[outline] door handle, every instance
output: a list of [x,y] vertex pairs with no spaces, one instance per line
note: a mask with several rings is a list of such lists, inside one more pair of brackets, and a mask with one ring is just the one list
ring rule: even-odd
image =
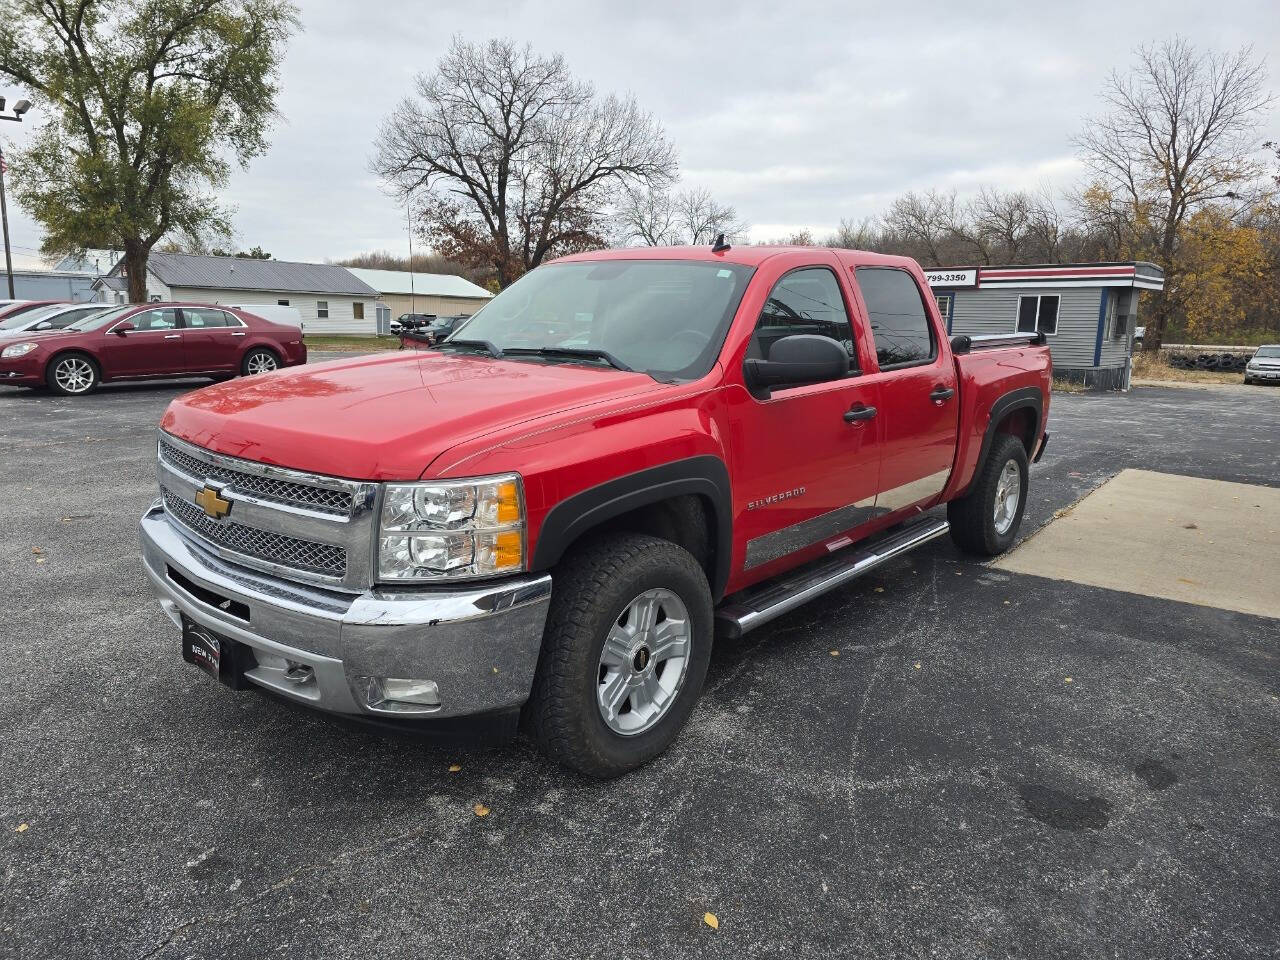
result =
[[164,336],[164,339],[168,340],[169,339],[180,339],[182,335],[178,334],[169,334]]
[[242,332],[234,332],[230,335],[233,337],[242,337],[246,336],[246,333]]
[[953,397],[955,393],[955,389],[938,386],[929,394],[929,398],[936,403],[940,403]]
[[845,422],[850,424],[873,419],[877,414],[877,407],[871,406],[860,405],[852,408],[843,415]]

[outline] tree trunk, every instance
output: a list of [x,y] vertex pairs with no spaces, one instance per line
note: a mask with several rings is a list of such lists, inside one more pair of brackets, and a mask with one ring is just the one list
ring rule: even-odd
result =
[[1151,307],[1151,316],[1145,325],[1142,352],[1149,354],[1158,354],[1162,347],[1164,333],[1167,325],[1169,310],[1167,295],[1165,291],[1160,291],[1155,294]]
[[144,303],[148,300],[146,276],[149,250],[141,243],[137,241],[124,241],[124,264],[127,276],[129,302],[134,303]]

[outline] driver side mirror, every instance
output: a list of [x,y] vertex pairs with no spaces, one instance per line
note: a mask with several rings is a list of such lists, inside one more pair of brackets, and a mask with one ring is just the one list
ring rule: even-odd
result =
[[118,336],[123,336],[129,332],[135,330],[135,325],[131,322],[126,320],[116,325],[112,331]]
[[52,328],[52,322],[45,320],[47,321],[41,321],[35,325],[32,329],[33,332],[44,331]]
[[773,343],[767,360],[749,359],[745,362],[745,376],[749,387],[767,391],[769,387],[821,382],[840,379],[849,373],[850,359],[846,348],[836,341],[823,336],[803,334],[783,337]]

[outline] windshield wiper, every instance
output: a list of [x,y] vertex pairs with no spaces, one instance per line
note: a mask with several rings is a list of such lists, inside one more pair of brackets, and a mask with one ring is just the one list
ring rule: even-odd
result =
[[448,346],[454,346],[476,348],[480,348],[494,358],[501,359],[504,355],[504,351],[489,340],[479,339],[456,339],[452,338],[438,343],[436,348],[442,348]]
[[626,372],[634,372],[633,368],[628,365],[606,350],[597,348],[577,347],[541,347],[539,348],[507,348],[506,353],[510,355],[521,355],[544,356],[550,358],[555,358],[603,360],[616,369]]

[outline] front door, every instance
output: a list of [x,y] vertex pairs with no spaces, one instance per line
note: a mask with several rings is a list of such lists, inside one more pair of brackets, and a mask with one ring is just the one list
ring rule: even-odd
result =
[[915,512],[943,491],[951,472],[956,450],[958,397],[955,364],[939,349],[940,330],[927,306],[931,302],[908,271],[888,267],[858,267],[854,276],[872,331],[880,372],[874,377],[880,388],[882,452],[877,510],[882,513]]
[[220,309],[184,307],[182,311],[183,339],[186,369],[191,372],[235,371],[238,367],[240,351],[243,347],[246,329],[237,318]]
[[762,310],[746,356],[767,360],[771,344],[782,337],[800,334],[825,336],[840,343],[851,357],[849,375],[836,381],[774,388],[768,397],[750,395],[730,407],[736,524],[746,536],[745,557],[737,558],[740,570],[755,578],[771,573],[769,566],[785,557],[822,544],[833,550],[849,542],[848,533],[874,517],[880,454],[880,427],[875,409],[882,406],[878,388],[859,374],[853,327],[833,265],[807,266],[792,270],[777,280]]
[[134,329],[122,334],[109,329],[104,335],[104,342],[101,351],[104,363],[104,375],[113,378],[124,378],[179,374],[185,371],[182,332],[177,310],[173,308],[154,308],[141,311],[122,319],[134,325]]

